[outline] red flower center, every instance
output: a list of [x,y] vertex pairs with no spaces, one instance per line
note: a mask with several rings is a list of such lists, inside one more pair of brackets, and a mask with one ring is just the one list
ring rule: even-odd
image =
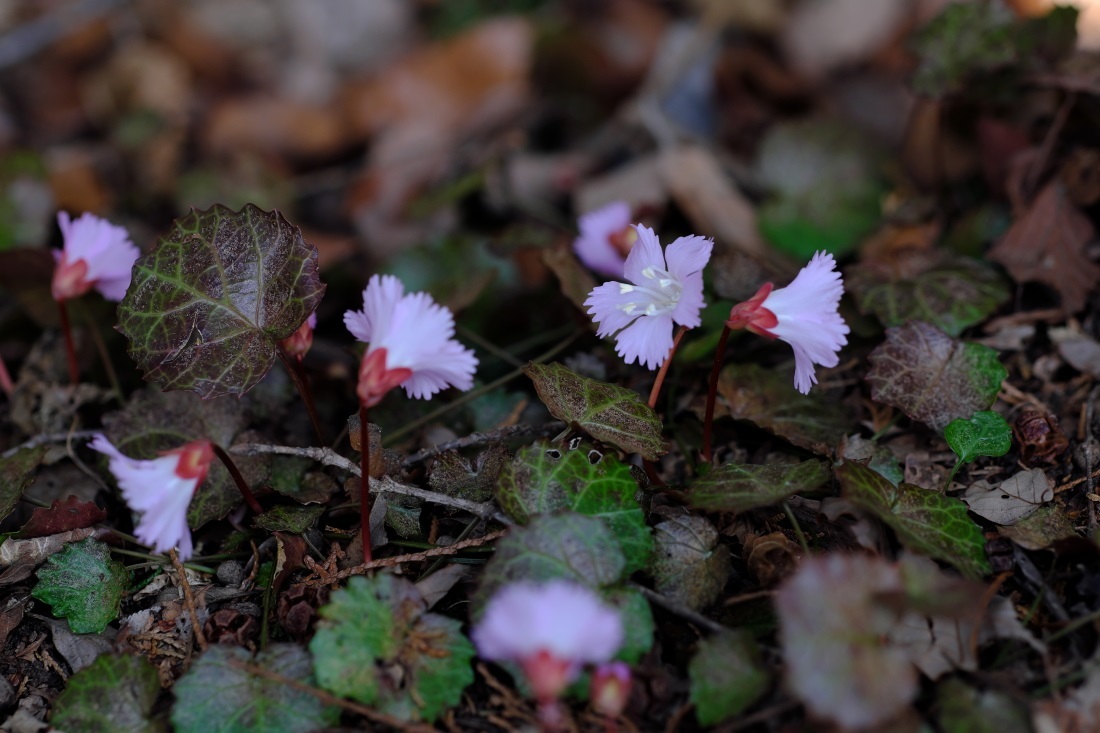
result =
[[402,367],[390,369],[386,367],[387,350],[383,347],[366,354],[360,366],[357,394],[363,404],[367,407],[372,407],[379,403],[386,393],[411,377],[412,369]]
[[762,306],[774,287],[773,283],[765,283],[752,298],[734,306],[725,325],[732,330],[744,328],[758,335],[770,338],[777,338],[777,334],[768,331],[778,325],[778,318],[773,312]]
[[549,650],[542,649],[521,661],[522,668],[535,696],[536,700],[543,703],[552,701],[557,699],[571,680],[573,676],[574,665],[568,661],[555,657]]
[[87,262],[82,258],[70,263],[67,258],[67,254],[63,254],[58,262],[53,275],[51,290],[53,298],[58,301],[78,297],[88,292],[94,283],[86,279],[88,268]]
[[187,444],[179,448],[166,452],[165,455],[176,455],[180,457],[175,470],[176,476],[187,479],[197,479],[200,484],[207,475],[210,465],[214,458],[214,452],[210,440],[199,440]]
[[608,235],[608,241],[619,253],[624,258],[628,255],[638,238],[636,230],[631,225]]

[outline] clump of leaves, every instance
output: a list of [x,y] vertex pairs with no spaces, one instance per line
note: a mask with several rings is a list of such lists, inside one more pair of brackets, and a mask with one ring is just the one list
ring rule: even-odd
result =
[[[171,721],[176,733],[244,733],[261,730],[273,733],[308,733],[336,723],[339,713],[338,709],[324,704],[313,695],[288,686],[281,678],[288,678],[300,683],[313,684],[310,655],[297,644],[273,644],[253,657],[247,649],[222,645],[212,646],[199,657],[185,675],[173,687],[176,700],[171,712]],[[278,675],[275,679],[265,676],[264,671]]]
[[511,463],[505,465],[501,473],[496,494],[501,507],[508,516],[520,523],[528,523],[533,516],[567,509],[602,519],[616,536],[626,561],[626,574],[645,568],[652,552],[653,539],[636,496],[639,487],[632,474],[630,467],[622,463],[613,455],[603,453],[589,444],[577,449],[564,451],[549,443],[543,442],[519,450]]
[[55,615],[65,618],[74,633],[100,633],[118,616],[122,598],[129,582],[129,573],[123,564],[111,558],[108,545],[91,538],[67,546],[61,551],[51,556],[44,566],[37,571],[38,582],[32,591],[32,596],[50,605]]
[[945,488],[949,486],[960,467],[980,456],[997,457],[1004,455],[1011,447],[1011,428],[1000,414],[993,411],[979,411],[968,419],[958,418],[949,423],[945,429],[944,436],[948,444],[957,456],[957,460],[945,482]]
[[247,392],[263,378],[275,360],[279,341],[290,337],[316,308],[326,289],[318,278],[317,249],[304,241],[298,228],[288,223],[278,212],[266,212],[250,204],[236,212],[220,205],[176,219],[171,230],[134,264],[132,283],[118,309],[119,329],[130,341],[130,354],[148,378],[168,390],[192,390],[205,398]]
[[333,594],[331,602],[320,609],[321,623],[310,645],[319,684],[336,694],[352,698],[402,720],[435,720],[442,712],[458,703],[464,688],[474,681],[471,661],[475,654],[473,646],[460,630],[461,625],[457,620],[426,612],[426,604],[416,585],[384,572],[372,578],[352,577],[346,588]]

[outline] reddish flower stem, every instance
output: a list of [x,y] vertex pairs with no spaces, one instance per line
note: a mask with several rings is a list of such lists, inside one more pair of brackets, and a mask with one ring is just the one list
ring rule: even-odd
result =
[[657,400],[662,386],[673,358],[684,336],[689,329],[685,326],[680,326],[675,334],[673,343],[668,355],[658,371],[649,397],[648,404],[651,409],[655,409]]
[[14,386],[12,380],[5,363],[1,357],[0,359],[0,389],[2,389],[9,399],[12,397],[14,390]]
[[731,333],[730,327],[726,326],[723,330],[716,351],[712,368],[709,379],[707,397],[705,409],[703,433],[702,459],[708,463],[711,459],[713,415],[716,400],[717,388],[719,377],[728,339]]
[[322,424],[316,410],[307,374],[301,364],[301,360],[288,354],[280,343],[277,348],[280,359],[283,365],[295,386],[305,406],[315,433],[320,445],[323,446],[327,444]]
[[211,442],[212,450],[229,472],[237,486],[239,491],[247,504],[253,512],[258,515],[263,513],[263,509],[251,491],[243,476],[231,458],[217,443]]
[[70,376],[70,381],[74,386],[79,384],[80,379],[74,341],[66,303],[64,299],[57,300],[59,311],[61,327],[64,336]]
[[372,562],[372,554],[370,528],[370,509],[369,484],[370,462],[370,435],[367,406],[361,402],[359,410],[361,457],[361,484],[360,503],[361,525],[361,539],[363,550],[363,563]]

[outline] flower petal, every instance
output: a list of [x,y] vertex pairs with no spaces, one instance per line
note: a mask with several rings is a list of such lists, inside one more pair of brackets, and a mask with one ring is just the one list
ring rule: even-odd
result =
[[621,306],[625,306],[633,300],[633,296],[622,290],[623,284],[616,282],[608,282],[593,289],[583,304],[589,308],[587,312],[598,325],[597,336],[601,338],[612,335],[627,326],[638,317],[637,313],[627,314]]
[[626,281],[636,284],[644,284],[647,279],[642,275],[642,271],[648,267],[654,267],[665,270],[665,257],[658,239],[652,229],[639,224],[634,227],[638,235],[638,238],[627,257],[624,266],[624,273]]
[[677,324],[691,328],[695,328],[701,325],[701,310],[705,304],[703,292],[703,276],[700,271],[686,276],[682,280],[682,293],[675,309],[671,314],[673,319]]
[[658,369],[666,358],[673,344],[672,328],[674,323],[670,315],[637,318],[632,324],[618,334],[616,351],[628,365],[636,360],[651,370]]
[[678,238],[667,247],[665,254],[667,261],[667,270],[673,275],[683,280],[695,273],[701,272],[708,262],[711,256],[713,248],[713,240],[700,236],[694,235],[692,236]]
[[631,207],[624,202],[617,201],[581,216],[578,221],[579,235],[574,241],[573,249],[583,264],[592,270],[609,277],[623,277],[625,259],[610,241],[610,236],[624,229],[630,224]]

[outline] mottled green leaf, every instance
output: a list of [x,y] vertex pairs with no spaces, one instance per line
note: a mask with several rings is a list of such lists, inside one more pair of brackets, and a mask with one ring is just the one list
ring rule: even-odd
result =
[[1011,447],[1011,428],[1000,414],[992,411],[979,411],[968,419],[958,418],[947,425],[944,432],[945,440],[961,461],[970,462],[979,456],[998,457],[1004,455]]
[[254,658],[247,649],[224,645],[212,645],[172,687],[176,700],[170,716],[175,733],[251,733],[258,730],[267,733],[311,733],[336,723],[339,717],[339,709],[323,704],[313,695],[250,671],[249,665],[309,685],[313,684],[311,659],[306,650],[295,644],[271,644]]
[[314,525],[319,517],[325,512],[325,506],[302,506],[276,505],[253,519],[254,526],[271,531],[283,531],[296,534],[300,534]]
[[985,540],[982,531],[968,516],[966,503],[936,492],[902,482],[896,487],[883,477],[862,464],[846,460],[833,470],[842,488],[842,495],[856,505],[872,514],[894,530],[902,544],[914,551],[951,564],[968,577],[979,578],[990,571],[985,552]]
[[936,692],[937,721],[943,733],[1033,733],[1028,706],[1006,691],[990,689],[980,691],[955,676],[940,682]]
[[704,726],[714,725],[741,713],[768,691],[772,682],[770,670],[762,664],[759,647],[750,634],[743,631],[730,631],[717,634],[701,641],[697,652],[687,667],[691,683],[690,700],[694,705],[698,722]]
[[889,480],[895,486],[904,480],[904,474],[897,456],[886,446],[855,434],[848,437],[843,446],[840,458],[863,462],[867,466]]
[[536,516],[527,526],[517,527],[497,543],[494,555],[484,567],[478,591],[473,601],[475,610],[479,611],[498,588],[508,583],[519,581],[537,583],[555,579],[565,579],[596,590],[617,583],[623,576],[626,565],[622,551],[612,531],[600,519],[567,512],[561,514]]
[[333,594],[331,602],[320,609],[321,622],[310,645],[319,684],[329,691],[377,707],[383,712],[406,721],[433,720],[460,701],[462,692],[474,679],[471,661],[475,654],[473,646],[460,631],[461,624],[453,619],[426,612],[426,604],[416,586],[406,580],[384,573],[371,578],[353,577],[346,588]]
[[731,572],[731,558],[727,547],[719,542],[718,532],[706,518],[690,515],[683,515],[660,523],[654,529],[656,544],[651,571],[658,591],[693,609],[703,609],[715,601],[725,585]]
[[628,574],[645,567],[652,552],[653,542],[643,511],[636,498],[639,486],[633,477],[630,466],[622,464],[614,455],[602,453],[594,449],[562,450],[545,441],[519,450],[513,460],[504,466],[497,487],[497,500],[504,512],[517,522],[526,523],[535,515],[568,509],[603,520],[616,536],[626,560]]
[[846,270],[845,287],[854,296],[861,311],[875,315],[886,327],[900,326],[911,320],[919,320],[932,324],[952,336],[958,336],[963,330],[984,320],[994,312],[1010,295],[1008,284],[1000,273],[987,263],[963,257],[950,257],[917,274],[907,272],[895,277],[879,268],[859,265]]
[[24,448],[5,458],[0,458],[0,520],[7,518],[16,507],[22,496],[23,491],[34,481],[37,469],[49,448],[46,444],[32,448]]
[[159,733],[166,729],[164,721],[151,719],[152,710],[161,688],[156,668],[142,657],[126,655],[100,654],[90,666],[78,672],[68,680],[65,690],[54,703],[50,722],[53,728],[60,731],[79,731],[83,733]]
[[629,453],[640,453],[645,459],[654,460],[666,452],[662,435],[662,423],[654,411],[633,391],[614,385],[582,377],[558,363],[543,365],[529,363],[523,371],[532,380],[539,396],[553,416],[576,428],[583,430],[597,440],[613,445]]
[[999,362],[997,352],[989,347],[955,340],[936,327],[919,321],[886,330],[886,340],[868,356],[871,366],[866,378],[871,387],[871,399],[900,408],[910,417],[923,422],[938,431],[944,430],[951,421],[989,408],[995,400],[1008,370]]
[[615,658],[630,664],[636,664],[653,646],[655,623],[649,603],[639,591],[629,588],[615,588],[605,593],[603,600],[618,610],[622,618],[624,635],[623,642]]
[[318,277],[316,248],[305,243],[298,228],[289,224],[278,212],[265,212],[250,204],[236,212],[219,205],[175,220],[173,228],[134,264],[132,283],[118,309],[119,329],[130,341],[130,354],[147,378],[167,390],[190,390],[206,398],[227,394],[241,395],[256,385],[269,370],[276,356],[278,342],[294,333],[318,305],[325,290]]
[[814,459],[794,464],[723,464],[695,482],[688,493],[688,499],[693,506],[710,511],[730,511],[739,512],[780,503],[790,495],[813,491],[826,482],[830,475],[826,465]]
[[444,494],[478,502],[485,501],[492,497],[494,489],[502,470],[509,460],[508,448],[501,444],[496,444],[478,453],[475,457],[468,459],[457,451],[448,451],[438,456],[432,465],[429,477],[429,483],[432,489]]
[[1058,506],[1046,506],[1040,508],[1029,516],[1010,526],[998,526],[997,530],[999,534],[1010,539],[1025,549],[1034,550],[1046,549],[1058,541],[1078,537],[1072,520],[1067,516],[1065,508]]
[[831,455],[844,436],[855,427],[855,422],[844,408],[819,390],[803,395],[793,388],[793,369],[769,369],[754,363],[728,365],[721,373],[718,388],[719,397],[715,412],[716,416],[728,415],[735,419],[747,420],[786,439],[795,445],[822,455]]
[[119,615],[121,600],[129,581],[129,574],[122,563],[112,560],[108,546],[92,538],[68,545],[61,551],[51,556],[37,574],[38,582],[32,591],[32,596],[50,605],[55,615],[67,619],[70,629],[75,633],[99,633]]

